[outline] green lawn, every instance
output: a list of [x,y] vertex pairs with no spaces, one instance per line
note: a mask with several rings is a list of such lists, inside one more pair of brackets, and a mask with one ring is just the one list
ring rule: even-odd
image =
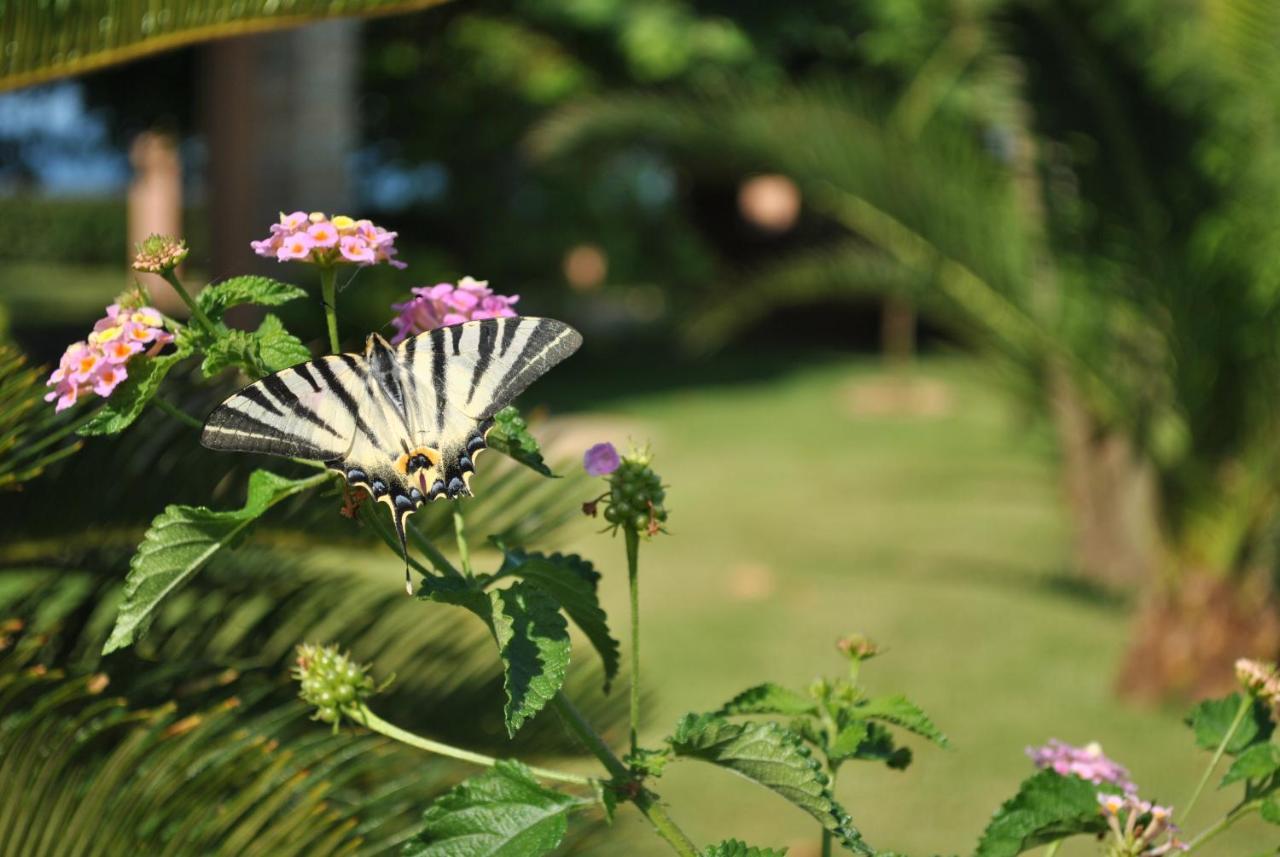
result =
[[[684,711],[712,709],[750,683],[766,679],[802,687],[816,675],[843,670],[832,643],[842,632],[864,630],[891,650],[863,669],[872,690],[908,693],[928,710],[955,743],[949,752],[916,743],[916,762],[905,774],[867,765],[845,766],[837,793],[873,845],[917,854],[970,853],[989,815],[1031,769],[1023,747],[1054,737],[1080,744],[1095,739],[1128,766],[1146,798],[1182,805],[1208,757],[1193,750],[1178,711],[1145,710],[1116,701],[1111,682],[1126,636],[1127,606],[1071,584],[1067,524],[1059,498],[1051,432],[1023,416],[971,362],[927,360],[914,377],[932,382],[933,413],[867,415],[854,407],[887,378],[875,362],[842,360],[801,364],[757,382],[677,388],[616,399],[604,419],[652,442],[658,470],[669,483],[670,534],[642,547],[645,681],[654,694],[644,737],[656,743]],[[803,814],[744,780],[697,763],[672,765],[658,786],[679,820],[700,844],[735,834],[758,845],[791,845],[793,857],[816,853],[814,827]],[[619,636],[626,634],[622,543],[583,531],[572,547],[600,560],[606,571],[606,598]],[[632,813],[622,813],[617,841],[596,854],[661,854],[664,850]],[[1220,839],[1213,854],[1256,853],[1260,827]],[[1206,799],[1196,810],[1196,830],[1225,803]],[[1093,843],[1083,842],[1061,855],[1095,853]]]

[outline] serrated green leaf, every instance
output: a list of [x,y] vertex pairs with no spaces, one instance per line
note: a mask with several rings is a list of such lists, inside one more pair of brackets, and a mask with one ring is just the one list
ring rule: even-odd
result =
[[[1197,746],[1207,750],[1216,750],[1227,734],[1240,709],[1244,697],[1238,692],[1223,698],[1203,701],[1192,710],[1186,720],[1194,730]],[[1267,707],[1254,698],[1251,710],[1247,712],[1226,747],[1226,752],[1232,755],[1238,754],[1255,742],[1269,740],[1274,727]]]
[[734,838],[706,848],[700,852],[699,857],[786,857],[787,849],[756,848]]
[[227,309],[233,306],[245,304],[255,304],[265,306],[276,306],[306,296],[306,292],[301,288],[263,276],[238,276],[205,287],[196,297],[196,304],[211,318],[220,320]]
[[949,741],[921,709],[902,695],[894,695],[862,701],[848,710],[851,717],[881,720],[892,724],[926,738],[944,748],[949,746]]
[[1220,787],[1242,780],[1267,777],[1280,770],[1280,746],[1270,743],[1258,743],[1244,750],[1234,761],[1222,779]]
[[865,843],[842,807],[835,801],[828,788],[828,779],[797,735],[774,722],[734,723],[712,714],[690,714],[681,719],[668,742],[678,757],[703,760],[724,767],[769,788],[814,817],[849,850],[872,855],[874,851]]
[[1263,820],[1274,825],[1280,825],[1280,796],[1273,795],[1263,802],[1260,808],[1260,815]]
[[162,382],[171,369],[187,354],[182,351],[152,358],[142,357],[131,361],[127,366],[128,378],[113,392],[104,405],[78,432],[81,436],[111,435],[124,430],[140,416],[147,404],[157,393]]
[[828,755],[832,762],[836,762],[855,757],[868,736],[870,724],[865,721],[855,720],[840,728],[835,738],[827,749]]
[[153,520],[131,562],[115,624],[103,650],[106,654],[134,643],[145,633],[159,604],[193,575],[218,551],[232,544],[268,509],[288,497],[321,484],[329,478],[326,473],[300,480],[290,479],[259,469],[251,475],[245,505],[238,510],[216,511],[203,507],[171,505]]
[[258,329],[252,332],[227,330],[204,346],[205,358],[200,369],[206,377],[211,377],[230,367],[239,367],[255,377],[272,373],[312,359],[310,352],[300,340],[286,330],[278,317],[268,314],[263,319]]
[[499,761],[489,771],[465,781],[438,799],[423,815],[423,831],[402,850],[403,857],[538,857],[548,853],[560,843],[567,829],[567,815],[575,809],[587,805],[590,801],[543,787],[534,779],[526,766],[516,761]]
[[723,705],[717,712],[720,716],[755,714],[771,714],[793,716],[817,714],[817,706],[814,700],[808,696],[773,683],[764,683],[745,690]]
[[504,668],[504,687],[507,698],[504,714],[509,735],[513,737],[523,723],[542,709],[563,685],[570,657],[570,641],[566,622],[553,598],[532,584],[521,581],[508,588],[488,592],[492,613],[492,626]]
[[487,446],[502,453],[546,477],[556,476],[545,463],[538,443],[528,431],[526,423],[514,406],[508,406],[493,416],[494,424],[485,437]]
[[1062,776],[1051,770],[1043,770],[1023,781],[1017,795],[1002,805],[986,828],[974,857],[1011,857],[1038,846],[1077,834],[1096,834],[1106,829],[1106,821],[1099,811],[1097,796],[1099,792],[1117,792],[1114,787],[1094,784],[1074,776]]
[[504,550],[503,564],[494,575],[494,580],[511,575],[531,582],[555,599],[586,636],[602,659],[605,679],[604,690],[608,692],[611,682],[618,672],[620,660],[618,641],[610,635],[606,615],[600,604],[598,593],[599,574],[590,562],[575,554],[567,555],[556,553],[549,555],[515,549]]

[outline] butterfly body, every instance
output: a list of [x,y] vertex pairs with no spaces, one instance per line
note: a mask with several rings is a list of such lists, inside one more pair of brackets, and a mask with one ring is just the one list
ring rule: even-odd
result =
[[368,337],[363,355],[343,353],[300,364],[257,381],[227,399],[208,416],[202,435],[202,444],[212,449],[272,454],[318,460],[389,507],[403,546],[405,518],[429,501],[471,495],[470,481],[494,415],[545,372],[578,349],[582,336],[558,320],[513,316],[434,329],[393,346],[376,333]]

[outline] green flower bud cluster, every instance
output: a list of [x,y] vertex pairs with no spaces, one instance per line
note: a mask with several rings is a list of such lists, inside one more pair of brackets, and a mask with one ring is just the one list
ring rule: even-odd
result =
[[609,477],[610,485],[609,501],[604,511],[605,520],[614,526],[632,529],[639,533],[656,534],[667,519],[667,512],[664,505],[665,491],[660,479],[650,466],[648,456],[632,454],[622,458],[620,465]]
[[300,682],[299,697],[316,708],[315,718],[336,725],[344,715],[349,716],[361,706],[366,698],[375,692],[374,680],[368,675],[367,666],[355,663],[347,654],[340,652],[336,646],[321,646],[310,644],[303,644],[298,647],[293,677]]
[[189,252],[185,240],[175,237],[153,234],[136,246],[137,253],[133,266],[135,270],[148,273],[163,274],[174,269],[184,261]]

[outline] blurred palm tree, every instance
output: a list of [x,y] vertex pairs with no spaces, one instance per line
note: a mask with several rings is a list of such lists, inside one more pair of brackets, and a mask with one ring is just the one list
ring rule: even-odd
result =
[[[705,173],[783,172],[798,182],[808,207],[841,228],[840,238],[735,278],[686,327],[698,347],[714,346],[787,304],[865,293],[906,295],[989,357],[1026,397],[1057,417],[1083,569],[1108,583],[1143,583],[1144,595],[1122,681],[1135,692],[1199,692],[1228,679],[1234,656],[1280,652],[1280,626],[1274,593],[1280,514],[1280,225],[1273,214],[1280,199],[1280,7],[1264,2],[1221,0],[1168,14],[1161,4],[1080,0],[956,3],[922,0],[914,3],[872,3],[882,20],[861,38],[871,46],[866,78],[767,90],[648,94],[584,101],[554,114],[532,137],[534,149],[547,156],[651,141]],[[913,71],[901,86],[883,86],[885,66]]]

